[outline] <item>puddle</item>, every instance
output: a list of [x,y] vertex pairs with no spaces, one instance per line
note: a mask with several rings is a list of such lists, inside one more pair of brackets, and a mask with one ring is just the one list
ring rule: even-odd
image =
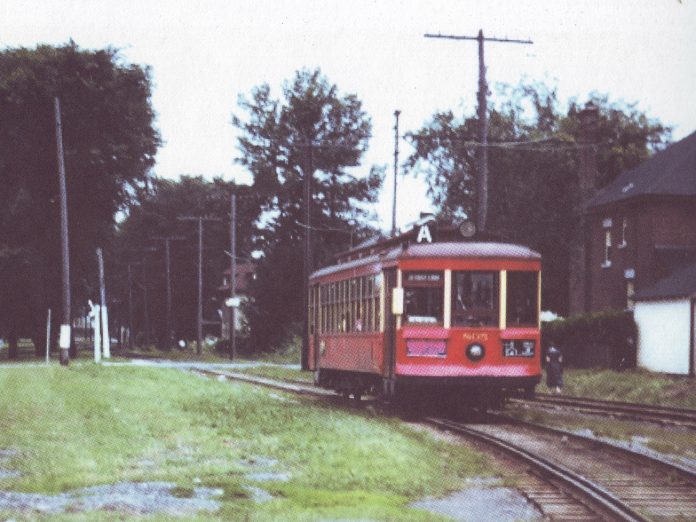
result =
[[219,509],[220,503],[213,499],[223,495],[223,490],[199,487],[192,489],[190,496],[183,497],[175,495],[176,484],[165,482],[148,482],[146,483],[122,483],[84,488],[72,492],[54,495],[29,494],[16,492],[0,491],[0,510],[28,513],[57,514],[67,512],[113,511],[136,515],[164,514],[171,516],[191,515],[201,511],[213,512]]
[[240,462],[242,466],[249,467],[255,467],[264,468],[273,467],[278,464],[278,460],[270,458],[259,456],[254,456],[245,459]]
[[245,475],[245,478],[252,481],[259,482],[276,481],[285,482],[289,481],[291,477],[291,473],[285,473],[261,472],[256,473],[250,473]]
[[522,495],[516,489],[500,487],[489,488],[481,487],[471,487],[441,499],[424,499],[411,504],[410,507],[448,516],[457,521],[476,522],[488,522],[492,520],[499,522],[507,522],[543,520],[543,515]]
[[250,494],[251,499],[256,503],[262,503],[270,501],[275,498],[267,491],[263,489],[258,487],[246,485],[242,487]]
[[20,476],[21,476],[21,472],[20,472],[16,470],[11,470],[0,468],[0,479],[7,478],[16,478]]

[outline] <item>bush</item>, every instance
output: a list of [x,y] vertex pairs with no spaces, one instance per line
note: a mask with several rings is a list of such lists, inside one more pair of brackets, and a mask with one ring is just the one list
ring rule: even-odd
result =
[[603,367],[619,369],[636,366],[636,327],[632,313],[620,311],[606,311],[579,315],[542,323],[542,346],[545,351],[552,343],[564,353],[564,361],[567,366],[582,368],[593,367]]

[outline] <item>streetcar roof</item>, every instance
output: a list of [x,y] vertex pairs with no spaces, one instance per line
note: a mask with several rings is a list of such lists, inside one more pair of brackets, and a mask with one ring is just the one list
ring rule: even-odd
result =
[[530,260],[541,260],[541,254],[527,247],[515,244],[494,242],[436,242],[434,243],[408,244],[405,248],[395,247],[376,254],[325,267],[311,273],[310,280],[376,263],[391,264],[401,259],[438,258],[466,258]]

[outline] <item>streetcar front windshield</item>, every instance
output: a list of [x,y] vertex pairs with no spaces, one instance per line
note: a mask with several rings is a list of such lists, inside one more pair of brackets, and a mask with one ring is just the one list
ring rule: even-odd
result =
[[530,271],[509,271],[507,274],[507,308],[506,313],[508,326],[537,326],[538,322],[538,273]]
[[453,275],[452,302],[452,325],[473,327],[482,326],[498,326],[498,308],[499,276],[498,272],[486,271],[455,271]]
[[442,324],[443,320],[444,281],[443,272],[405,272],[403,281],[405,301],[404,305],[405,321],[411,324]]

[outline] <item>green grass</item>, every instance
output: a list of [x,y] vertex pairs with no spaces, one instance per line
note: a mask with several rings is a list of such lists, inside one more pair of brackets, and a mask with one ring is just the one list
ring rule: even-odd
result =
[[[564,373],[564,386],[563,393],[569,395],[582,396],[606,400],[614,400],[690,408],[696,408],[696,379],[692,378],[653,373],[642,370],[630,370],[619,372],[603,369],[566,369]],[[541,391],[548,391],[544,384],[537,389]]]
[[298,368],[291,368],[284,366],[263,365],[235,370],[236,372],[248,374],[272,379],[288,381],[297,381],[310,384],[313,383],[313,373],[310,371],[303,371]]
[[[322,403],[248,385],[210,380],[175,370],[135,367],[106,367],[77,362],[66,369],[55,365],[47,367],[3,368],[0,372],[0,447],[19,451],[3,467],[21,471],[21,477],[0,479],[0,490],[29,492],[56,493],[87,486],[119,482],[165,480],[177,483],[175,493],[185,497],[195,485],[223,488],[222,509],[212,517],[223,520],[313,520],[326,519],[437,520],[435,516],[407,507],[412,500],[461,488],[464,477],[498,475],[488,459],[466,447],[437,440],[427,433],[414,430],[395,419],[374,417],[368,411],[330,407]],[[267,463],[252,471],[271,471],[291,474],[288,482],[255,483],[246,476],[253,461]],[[59,520],[116,520],[128,517],[117,513],[68,514],[60,515]],[[244,486],[255,485],[273,493],[275,500],[255,505]],[[212,518],[209,513],[199,515],[201,521]]]

